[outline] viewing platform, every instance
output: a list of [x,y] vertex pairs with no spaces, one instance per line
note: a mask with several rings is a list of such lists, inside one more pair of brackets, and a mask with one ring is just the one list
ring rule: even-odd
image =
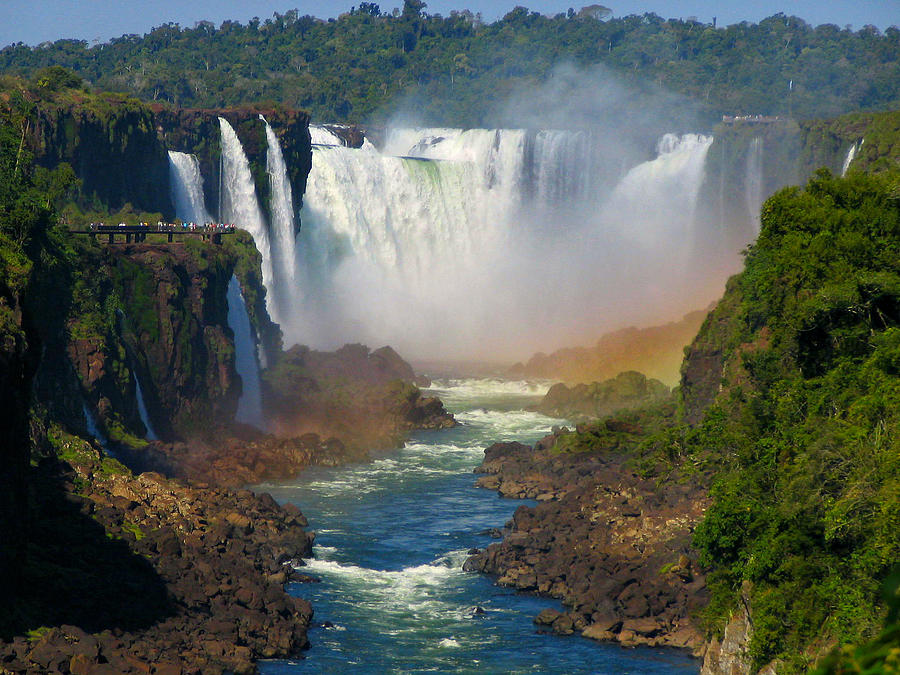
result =
[[731,126],[744,124],[745,125],[763,125],[776,124],[783,119],[778,116],[754,115],[742,115],[736,116],[722,115],[722,124]]
[[129,225],[122,223],[115,225],[100,223],[92,223],[84,229],[70,229],[72,234],[86,234],[95,240],[97,236],[106,237],[109,244],[116,243],[116,237],[124,238],[124,243],[140,243],[146,241],[148,235],[166,235],[168,243],[173,243],[177,236],[180,242],[186,236],[198,237],[216,244],[221,244],[223,235],[233,234],[237,228],[232,224],[209,223],[201,225],[193,223],[176,224],[159,222],[155,224],[143,223],[136,225]]

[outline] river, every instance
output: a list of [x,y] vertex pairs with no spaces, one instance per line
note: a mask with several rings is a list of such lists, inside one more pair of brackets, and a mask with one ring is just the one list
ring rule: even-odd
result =
[[496,441],[511,440],[533,443],[560,421],[523,409],[539,400],[547,386],[487,379],[437,380],[429,392],[439,396],[461,424],[450,430],[415,433],[403,448],[369,463],[337,468],[313,468],[290,482],[257,486],[280,501],[298,504],[317,533],[315,555],[301,571],[321,579],[321,583],[293,584],[288,590],[313,602],[316,622],[309,635],[312,647],[301,660],[260,662],[263,675],[306,673],[536,673],[697,674],[698,662],[678,651],[661,649],[624,649],[579,638],[537,633],[531,619],[546,607],[562,608],[552,600],[522,595],[494,585],[486,576],[461,571],[468,549],[487,546],[492,540],[488,530],[504,525],[518,506],[535,502],[499,498],[494,492],[474,487],[473,468],[481,462],[484,448]]

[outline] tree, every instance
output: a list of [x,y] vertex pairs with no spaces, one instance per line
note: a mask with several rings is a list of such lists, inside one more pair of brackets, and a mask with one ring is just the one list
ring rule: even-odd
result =
[[39,87],[53,91],[57,91],[68,88],[80,88],[83,84],[83,80],[77,75],[68,69],[58,65],[54,65],[38,70],[33,77],[34,82]]
[[611,9],[598,4],[593,4],[582,8],[578,13],[578,18],[590,18],[601,21],[609,17],[612,13]]

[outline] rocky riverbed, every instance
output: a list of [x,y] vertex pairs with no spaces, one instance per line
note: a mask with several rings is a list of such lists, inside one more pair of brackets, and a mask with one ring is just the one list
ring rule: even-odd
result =
[[307,579],[294,571],[301,558],[310,556],[314,534],[305,530],[306,519],[294,505],[280,506],[269,495],[196,485],[190,487],[152,472],[135,475],[79,438],[64,435],[58,440],[60,460],[46,460],[34,470],[32,497],[35,508],[35,525],[20,596],[9,630],[30,628],[28,635],[0,645],[0,673],[58,672],[80,674],[97,673],[254,673],[256,659],[295,655],[308,646],[306,632],[313,614],[309,602],[285,593],[286,582]]
[[538,624],[561,634],[579,633],[587,638],[617,642],[625,646],[643,645],[676,647],[699,651],[704,643],[692,613],[707,602],[705,579],[690,556],[690,537],[708,502],[704,491],[688,484],[658,484],[630,471],[623,456],[605,451],[574,453],[562,452],[557,448],[560,432],[549,435],[532,447],[517,443],[498,443],[485,450],[485,460],[475,471],[483,474],[476,483],[481,487],[497,490],[502,496],[537,499],[537,507],[520,506],[504,531],[505,539],[473,554],[465,563],[465,569],[494,575],[500,585],[560,598],[567,611],[544,610],[535,620]]

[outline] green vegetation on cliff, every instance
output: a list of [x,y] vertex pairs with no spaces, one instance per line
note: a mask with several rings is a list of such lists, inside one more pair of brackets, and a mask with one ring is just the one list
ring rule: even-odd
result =
[[[855,174],[840,180],[820,171],[804,189],[788,188],[769,199],[763,209],[761,237],[748,251],[744,272],[730,285],[725,302],[733,309],[727,323],[707,322],[697,344],[717,329],[723,386],[700,426],[703,444],[693,451],[706,453],[721,469],[712,487],[714,501],[695,537],[702,563],[712,567],[710,619],[719,625],[726,617],[744,580],[753,583],[751,598],[754,632],[749,650],[758,668],[777,656],[795,669],[805,665],[810,645],[858,639],[873,633],[883,617],[877,587],[900,557],[900,378],[900,204],[897,177]],[[711,353],[707,343],[686,359]],[[694,391],[685,391],[689,407]]]
[[319,121],[365,121],[397,99],[417,95],[434,123],[480,125],[510,94],[544,80],[560,62],[609,67],[635,83],[653,83],[684,94],[721,113],[795,114],[802,117],[829,116],[863,108],[883,107],[900,99],[900,32],[891,27],[883,34],[870,25],[856,32],[828,24],[814,28],[799,18],[778,14],[755,24],[744,22],[724,28],[692,20],[667,19],[651,13],[604,20],[572,11],[547,17],[518,6],[497,22],[485,24],[469,11],[451,12],[449,17],[424,12],[425,2],[409,0],[393,15],[382,13],[376,3],[362,3],[335,20],[323,21],[292,10],[263,21],[255,18],[245,25],[228,20],[218,27],[207,21],[186,29],[169,22],[143,36],[127,35],[90,48],[85,41],[62,40],[32,48],[18,43],[0,50],[0,71],[31,76],[54,64],[70,68],[97,87],[182,106],[222,107],[267,100],[310,110]]
[[724,297],[708,317],[686,354],[678,398],[681,413],[672,416],[671,405],[618,415],[560,437],[560,451],[600,448],[633,454],[636,468],[661,480],[698,480],[709,485],[712,502],[693,539],[702,566],[707,569],[711,600],[703,616],[710,632],[720,632],[739,605],[742,590],[748,595],[753,626],[748,653],[756,670],[777,659],[780,673],[802,672],[835,645],[869,643],[862,647],[845,646],[830,662],[833,673],[888,671],[854,669],[854,653],[877,665],[898,651],[896,612],[885,630],[886,609],[897,601],[883,598],[880,587],[900,562],[900,174],[893,172],[872,175],[855,172],[838,179],[823,169],[803,188],[784,188],[764,204],[760,237],[747,251],[744,271],[730,280]]

